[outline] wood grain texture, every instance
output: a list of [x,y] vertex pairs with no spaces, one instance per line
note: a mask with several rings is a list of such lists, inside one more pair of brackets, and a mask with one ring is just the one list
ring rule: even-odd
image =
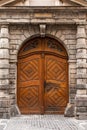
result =
[[[20,51],[18,59],[18,79],[17,96],[17,100],[19,108],[22,114],[42,114],[46,113],[48,114],[53,113],[53,114],[57,113],[61,114],[65,112],[64,111],[68,101],[68,70],[67,55],[65,50],[62,45],[58,44],[56,40],[45,37],[47,38],[36,38],[36,43],[35,43],[35,39],[28,41],[28,43],[24,45]],[[31,46],[29,48],[29,42]],[[31,44],[33,44],[34,42],[34,45]]]
[[47,55],[45,57],[45,79],[46,83],[45,90],[45,109],[46,113],[64,113],[64,108],[66,107],[68,100],[68,93],[67,89],[68,91],[67,80],[68,82],[67,75],[68,75],[67,70],[67,62],[66,60],[55,56]]

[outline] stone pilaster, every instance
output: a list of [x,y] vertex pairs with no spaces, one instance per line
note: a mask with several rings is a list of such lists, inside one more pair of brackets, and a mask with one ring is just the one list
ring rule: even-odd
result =
[[77,60],[77,73],[76,77],[77,81],[77,86],[76,84],[77,88],[77,91],[75,101],[75,114],[76,118],[80,119],[84,119],[87,118],[87,90],[86,86],[87,86],[86,82],[87,78],[87,74],[86,70],[87,66],[87,54],[86,50],[87,52],[86,47],[87,49],[86,42],[86,35],[85,24],[79,24],[77,27],[77,44],[76,46],[77,52],[76,56]]
[[9,29],[7,24],[4,24],[0,26],[0,117],[3,118],[9,118],[10,116],[10,107],[9,92]]

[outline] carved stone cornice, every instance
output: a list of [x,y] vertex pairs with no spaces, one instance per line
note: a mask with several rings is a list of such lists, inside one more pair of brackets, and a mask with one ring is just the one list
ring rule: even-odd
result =
[[[2,0],[0,2],[0,6],[4,6],[10,3],[18,1],[20,2],[21,1],[23,2],[27,0]],[[87,6],[87,2],[84,0],[69,0],[72,2],[78,4],[82,6]],[[63,1],[64,0],[62,0],[62,1]],[[54,0],[54,2],[55,2],[55,1]]]
[[[7,23],[5,22],[12,24],[32,24],[30,23],[35,24],[70,24],[68,25],[76,24],[74,25],[82,23],[87,24],[86,19],[86,17],[87,7],[66,7],[68,8],[64,7],[0,7],[0,24],[3,23]],[[78,21],[78,18],[82,20]],[[19,17],[20,15],[20,19]]]

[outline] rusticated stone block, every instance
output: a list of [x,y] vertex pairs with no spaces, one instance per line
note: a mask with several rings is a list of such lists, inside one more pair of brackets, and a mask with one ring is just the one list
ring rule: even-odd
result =
[[9,61],[12,63],[17,63],[17,59],[10,59]]
[[81,120],[87,120],[87,113],[85,112],[86,113],[81,112],[83,113],[80,112],[76,113],[76,114],[75,118]]
[[9,74],[3,74],[5,73],[1,74],[0,75],[0,79],[9,79]]
[[87,54],[85,53],[77,53],[76,56],[77,59],[86,59],[87,58]]
[[[86,74],[86,68],[77,68],[77,75],[82,74]],[[79,78],[79,77],[78,76],[78,78]]]
[[10,112],[10,108],[0,108],[0,114],[1,112],[4,113],[9,113]]
[[0,48],[5,48],[9,49],[9,40],[6,38],[1,38],[0,41]]
[[4,59],[9,59],[9,50],[7,49],[0,49],[0,60],[1,58]]
[[77,113],[80,112],[82,113],[83,111],[83,113],[86,112],[87,112],[87,107],[76,107],[76,111]]
[[14,49],[10,50],[10,55],[17,55],[17,51],[19,51],[15,49],[13,50]]
[[69,45],[69,46],[74,45],[75,47],[76,43],[76,40],[73,40],[69,39],[67,40]]
[[78,100],[87,100],[87,95],[76,95],[75,99]]
[[6,119],[10,119],[10,112],[6,113],[3,113],[3,116],[0,118]]
[[76,55],[74,54],[75,55],[70,55],[69,58],[71,60],[75,60],[76,59]]
[[85,63],[86,63],[86,59],[77,59],[77,63],[82,63],[80,62]]
[[86,49],[77,49],[77,53],[82,53],[86,54]]
[[76,51],[76,45],[70,45],[69,43],[69,49],[75,49]]
[[75,94],[76,93],[76,89],[71,89],[71,87],[69,91],[71,95],[72,94]]
[[0,65],[0,69],[9,69],[9,64],[4,64],[2,60],[2,63]]
[[69,54],[71,55],[75,55],[76,54],[76,50],[69,50]]
[[15,93],[15,89],[14,88],[8,92],[11,94],[14,94]]
[[86,95],[87,94],[87,90],[77,90],[77,95]]
[[2,33],[1,35],[0,33],[0,38],[8,38],[9,40],[9,34]]
[[9,32],[8,28],[8,24],[2,24],[1,27],[1,34],[8,34]]
[[84,38],[80,38],[78,39],[77,40],[77,45],[76,48],[79,44],[80,46],[83,42],[83,45],[86,45],[86,39]]
[[7,69],[0,69],[0,75],[4,75],[2,74],[6,75],[9,75],[9,69],[5,68]]
[[79,63],[77,61],[77,68],[87,68],[87,63],[81,63],[83,62]]
[[81,107],[82,106],[87,107],[87,100],[76,100],[76,105],[77,107]]
[[76,78],[83,79],[87,79],[87,74],[83,73],[80,73],[76,75]]
[[9,79],[0,79],[0,85],[9,85]]
[[0,108],[9,108],[10,106],[10,100],[6,99],[0,99]]
[[16,84],[10,84],[9,87],[15,89],[16,88]]
[[76,87],[78,89],[87,89],[87,84],[77,84]]
[[[77,39],[79,40],[76,42],[78,42],[76,46],[76,49],[86,49],[87,48],[86,43],[85,41],[82,45],[83,38],[81,41],[81,39]],[[80,42],[79,43],[79,41],[80,41]]]
[[5,85],[0,85],[0,90],[8,90],[9,88],[9,84]]
[[77,84],[86,84],[86,78],[84,79],[80,79],[82,78],[78,79],[80,78],[77,79]]
[[17,58],[17,56],[16,55],[12,55],[11,54],[10,59],[12,59],[16,60]]
[[16,79],[16,74],[11,74],[10,72],[9,79]]
[[85,25],[78,25],[77,30],[77,39],[82,38],[86,38]]

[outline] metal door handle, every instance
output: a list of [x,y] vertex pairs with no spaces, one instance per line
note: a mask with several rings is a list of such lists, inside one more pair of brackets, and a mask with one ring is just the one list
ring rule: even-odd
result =
[[46,88],[46,81],[44,81],[44,88]]

